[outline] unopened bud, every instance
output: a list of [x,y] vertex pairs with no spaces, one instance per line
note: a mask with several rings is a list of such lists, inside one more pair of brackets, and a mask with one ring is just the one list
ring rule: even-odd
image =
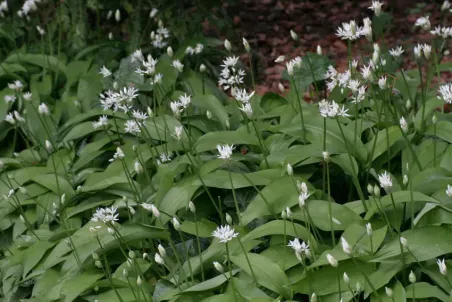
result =
[[216,270],[221,273],[224,273],[224,269],[222,265],[219,262],[215,261],[214,260],[213,264]]
[[345,283],[348,284],[350,283],[350,280],[346,272],[344,272],[343,277]]
[[390,298],[394,297],[393,296],[393,292],[392,289],[391,289],[387,287],[385,287],[385,291],[387,296]]
[[284,93],[285,91],[285,89],[282,83],[278,83],[278,88],[281,93]]
[[203,64],[201,64],[200,67],[200,72],[204,73],[206,70],[206,66]]
[[436,114],[433,114],[432,119],[432,123],[435,124],[437,123],[437,118]]
[[206,116],[208,119],[212,119],[212,117],[213,117],[211,112],[209,111],[206,112]]
[[93,254],[92,252],[92,258],[95,260],[99,260],[99,255],[98,254],[94,252]]
[[317,45],[317,47],[316,51],[318,55],[322,55],[322,49],[320,45]]
[[117,9],[115,13],[115,20],[118,22],[120,22],[121,18],[121,14],[119,9]]
[[175,230],[179,231],[181,227],[180,223],[176,217],[174,217],[172,218],[172,222],[174,229],[177,229]]
[[95,260],[95,266],[98,268],[102,268],[102,264],[101,261],[97,260],[96,262]]
[[157,248],[158,248],[159,254],[160,254],[162,258],[166,257],[166,251],[164,247],[160,244],[159,244]]
[[137,285],[140,286],[142,285],[142,280],[140,276],[138,276],[137,279]]
[[225,38],[224,45],[225,49],[230,52],[232,48],[231,43],[226,39]]
[[411,102],[409,98],[406,102],[405,107],[408,111],[409,110],[411,109]]
[[408,175],[405,174],[403,177],[403,185],[407,186],[406,185],[408,184],[409,178],[408,180]]
[[113,34],[111,31],[108,35],[108,39],[111,40],[113,40]]
[[376,186],[375,184],[374,189],[374,194],[376,197],[380,197],[380,189],[377,184]]
[[409,279],[410,283],[415,283],[416,281],[416,277],[413,271],[411,271],[409,275]]
[[191,201],[189,201],[188,207],[189,209],[192,213],[196,213],[196,208],[193,202]]
[[298,35],[292,30],[290,30],[290,34],[293,40],[297,41],[298,39]]
[[47,151],[47,152],[52,153],[53,149],[53,147],[49,140],[46,140],[45,143],[45,147]]
[[170,45],[167,49],[167,53],[170,58],[174,58],[173,57],[174,54],[172,49]]
[[293,168],[291,164],[289,162],[287,165],[287,174],[290,176],[294,175],[293,174]]
[[245,48],[248,53],[250,52],[250,46],[248,42],[244,37],[243,39],[243,44]]
[[226,214],[226,222],[230,225],[234,224],[233,223],[232,217],[227,213]]
[[374,192],[373,187],[370,183],[367,185],[367,191],[369,195],[373,195]]
[[134,251],[129,251],[128,255],[131,259],[135,259],[136,257],[136,255]]

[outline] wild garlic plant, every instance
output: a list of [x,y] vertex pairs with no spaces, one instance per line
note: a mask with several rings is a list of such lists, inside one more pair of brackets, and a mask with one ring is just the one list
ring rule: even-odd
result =
[[[306,301],[400,301],[432,298],[447,302],[452,287],[447,269],[452,251],[450,204],[452,195],[449,105],[452,101],[452,84],[444,81],[441,74],[451,66],[442,62],[451,32],[447,24],[436,24],[427,16],[420,16],[412,26],[432,39],[413,46],[389,45],[374,27],[390,10],[380,0],[368,4],[374,18],[342,23],[335,34],[347,44],[348,56],[345,70],[327,64],[327,53],[319,47],[293,58],[282,53],[274,61],[286,67],[282,77],[292,85],[289,91],[280,83],[280,93],[257,94],[252,57],[257,50],[244,37],[239,48],[228,40],[214,43],[201,39],[173,45],[171,33],[158,9],[149,9],[149,21],[137,47],[116,63],[94,64],[80,61],[39,64],[24,56],[35,67],[28,69],[30,76],[9,80],[1,92],[4,101],[2,141],[5,145],[0,162],[2,254],[0,260],[2,289],[0,295],[6,302],[21,299],[52,301],[60,299],[97,301],[172,301],[180,298],[192,301]],[[223,61],[215,67],[208,63],[207,53],[222,43]],[[25,20],[46,2],[28,0],[20,10]],[[119,8],[109,12],[106,19],[119,24],[126,14]],[[446,0],[439,9],[446,17],[451,5]],[[0,16],[11,13],[7,4],[1,3]],[[302,33],[288,33],[295,42],[303,39]],[[414,61],[416,69],[405,70],[405,61]],[[249,63],[241,62],[241,53],[247,53]],[[55,284],[57,290],[43,290],[47,284]],[[39,77],[31,74],[40,65]],[[40,26],[44,41],[46,28]]]

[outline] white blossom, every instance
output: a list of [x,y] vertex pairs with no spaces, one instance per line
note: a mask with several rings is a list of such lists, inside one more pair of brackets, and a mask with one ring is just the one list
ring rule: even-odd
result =
[[183,130],[183,126],[175,126],[175,130],[174,135],[175,136],[177,140],[181,140]]
[[386,190],[387,191],[392,188],[393,185],[392,180],[390,175],[386,170],[385,172],[379,175],[378,176],[380,184],[380,186]]
[[386,76],[382,76],[378,81],[378,84],[381,90],[382,88],[382,90],[386,89],[387,76],[386,78]]
[[5,95],[4,98],[5,103],[14,103],[16,99],[16,96],[12,95]]
[[336,34],[339,37],[344,40],[355,40],[359,38],[363,33],[363,31],[362,33],[363,28],[358,26],[354,20],[353,20],[348,23],[342,23],[341,27],[338,28]]
[[274,61],[275,63],[279,63],[284,61],[285,60],[285,56],[283,55],[281,55],[277,57]]
[[440,96],[438,96],[438,99],[442,99],[443,100],[447,103],[452,103],[452,83],[446,83],[448,84],[441,85],[438,90],[438,91],[440,94]]
[[397,47],[390,50],[389,51],[390,55],[394,57],[395,58],[397,58],[401,56],[401,55],[404,51],[402,47],[400,46]]
[[441,11],[445,11],[450,9],[451,7],[451,3],[447,0],[445,0],[442,5],[441,7]]
[[18,80],[17,80],[12,83],[8,83],[8,88],[15,90],[19,90],[18,91],[22,90],[24,86],[22,82]]
[[125,128],[124,129],[126,133],[136,134],[141,132],[141,130],[138,124],[135,120],[129,120],[124,123]]
[[175,61],[174,59],[171,65],[172,66],[177,70],[177,71],[182,72],[183,70],[184,65],[177,59]]
[[17,122],[15,120],[13,114],[14,113],[9,112],[11,113],[9,113],[5,116],[4,121],[5,121],[13,125]]
[[108,124],[108,117],[105,115],[102,116],[98,118],[100,119],[97,121],[92,122],[93,127],[94,129],[103,128],[107,126]]
[[427,61],[429,59],[432,49],[432,47],[431,46],[427,44],[423,44],[422,47],[424,55]]
[[120,147],[117,147],[116,150],[115,154],[114,154],[112,159],[108,160],[111,162],[115,161],[117,159],[122,159],[126,156],[125,155]]
[[374,11],[374,12],[376,16],[380,16],[381,14],[381,7],[383,6],[383,2],[382,4],[381,2],[377,0],[373,0],[372,3],[372,5],[368,8],[373,11]]
[[439,269],[440,273],[445,276],[447,275],[447,268],[444,257],[442,260],[438,259],[437,258],[437,262]]
[[231,157],[233,149],[234,149],[233,145],[229,145],[225,144],[227,145],[217,145],[216,147],[219,153],[218,158],[224,159],[228,159]]
[[429,20],[429,16],[424,16],[426,17],[421,17],[416,20],[415,25],[415,26],[420,27],[425,30],[430,30],[431,26],[431,24]]
[[185,110],[188,107],[191,102],[191,96],[186,94],[179,96],[179,102],[180,106],[184,108]]
[[108,223],[114,224],[118,219],[119,214],[117,212],[117,208],[113,207],[109,208],[97,208],[95,213],[94,213],[92,218],[91,221],[96,222],[102,222],[105,224],[110,224]]
[[134,169],[137,174],[141,174],[144,170],[143,167],[139,161],[135,161],[134,165]]
[[415,46],[413,52],[414,50],[414,54],[416,59],[420,59],[421,58],[422,48],[423,50],[422,45],[418,44],[419,45]]
[[408,125],[404,117],[401,117],[400,120],[400,126],[403,132],[406,133],[408,130]]
[[372,228],[371,223],[367,223],[366,226],[366,232],[369,237],[371,237],[373,235],[373,231]]
[[452,197],[452,186],[451,185],[447,185],[446,194],[450,197]]
[[299,239],[298,238],[294,238],[296,239],[289,241],[289,243],[287,246],[292,248],[295,252],[298,258],[299,257],[304,254],[305,255],[308,257],[310,256],[310,251],[309,244],[307,244],[304,242],[301,243]]
[[31,100],[32,97],[32,93],[31,92],[27,92],[23,94],[23,95],[24,100],[28,100],[27,101]]
[[231,92],[232,96],[238,101],[244,103],[248,103],[253,96],[255,92],[253,90],[252,92],[248,94],[246,90],[246,89],[233,88]]
[[99,72],[104,78],[108,77],[112,75],[111,71],[104,66],[100,69],[100,72]]
[[142,112],[138,110],[133,110],[132,113],[133,118],[137,120],[142,121],[146,120],[148,117],[148,115],[144,112]]
[[221,243],[226,243],[230,241],[234,238],[238,236],[239,234],[235,232],[235,230],[228,225],[224,225],[226,226],[219,226],[212,234],[212,236],[220,240]]
[[239,107],[240,110],[245,113],[248,118],[251,118],[253,113],[252,107],[251,107],[250,103],[243,103],[241,107]]

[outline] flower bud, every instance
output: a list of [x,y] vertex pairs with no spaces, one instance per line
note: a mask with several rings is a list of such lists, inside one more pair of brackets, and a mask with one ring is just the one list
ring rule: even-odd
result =
[[128,277],[128,273],[127,268],[126,270],[124,267],[123,272],[122,274],[124,278],[127,278]]
[[157,253],[156,253],[154,258],[155,262],[161,265],[165,265],[165,263],[162,257]]
[[409,110],[411,109],[411,102],[409,98],[406,102],[405,107],[408,111]]
[[92,252],[92,258],[95,260],[99,260],[99,255],[98,254],[94,252],[93,254]]
[[142,280],[140,276],[138,276],[137,279],[137,285],[140,286],[142,285]]
[[320,45],[317,45],[317,47],[316,51],[318,55],[322,55],[322,49]]
[[206,66],[203,64],[201,64],[200,67],[200,72],[204,73],[206,70]]
[[373,235],[373,231],[372,228],[371,223],[367,223],[366,226],[366,232],[369,237],[371,237]]
[[416,277],[413,271],[411,271],[409,275],[409,279],[410,283],[415,283],[416,281]]
[[144,170],[143,167],[139,161],[135,161],[134,166],[134,170],[135,170],[137,174],[139,174],[143,173]]
[[212,119],[213,117],[211,112],[207,110],[206,112],[206,116],[208,119]]
[[113,40],[113,34],[111,31],[108,35],[108,39],[111,40]]
[[[27,189],[21,186],[19,186],[19,190],[22,194],[27,195],[28,193]],[[64,193],[63,195],[65,195]]]
[[292,39],[296,41],[298,40],[298,35],[292,30],[290,30],[290,34]]
[[95,262],[95,266],[98,268],[102,268],[102,264],[101,261],[97,260]]
[[245,48],[248,53],[250,52],[250,46],[248,42],[244,37],[243,39],[243,44]]
[[166,251],[164,247],[160,244],[159,244],[157,248],[158,248],[159,254],[160,254],[162,258],[166,257]]
[[385,287],[385,291],[387,296],[390,298],[394,297],[393,296],[393,292],[392,289],[391,289],[387,287]]
[[285,210],[284,209],[281,213],[281,217],[284,219],[288,218],[287,217],[287,214]]
[[169,58],[173,58],[173,56],[174,54],[172,49],[170,45],[167,49],[167,56],[168,54]]
[[149,257],[148,253],[143,253],[142,257],[144,261],[145,260],[149,258]]
[[174,217],[172,218],[172,222],[174,229],[177,229],[175,230],[179,231],[181,227],[180,223],[176,217]]
[[346,272],[344,272],[343,277],[345,283],[348,284],[350,283],[350,280]]
[[107,20],[109,20],[112,16],[113,15],[113,11],[111,10],[109,10],[107,14]]
[[196,208],[193,202],[191,201],[189,201],[188,207],[189,209],[192,213],[196,213]]
[[287,174],[290,176],[294,175],[293,174],[293,168],[291,164],[289,162],[287,165]]
[[53,147],[49,140],[46,140],[45,143],[45,147],[48,153],[52,153],[53,149]]
[[225,49],[230,52],[232,48],[231,43],[226,39],[225,38],[224,45]]
[[432,119],[432,124],[436,124],[437,122],[437,118],[436,114],[433,114]]
[[408,243],[406,238],[402,237],[400,237],[400,242],[404,248],[407,248],[408,247]]
[[286,207],[286,212],[287,218],[290,218],[288,219],[292,218],[293,214],[289,207]]
[[227,213],[226,213],[225,217],[226,215],[226,222],[230,225],[234,224],[233,223],[232,217]]
[[135,259],[136,257],[136,255],[134,251],[129,251],[128,255],[131,259]]
[[282,83],[278,83],[278,88],[281,93],[284,93],[285,91],[285,89]]
[[334,267],[338,267],[338,262],[332,255],[328,254],[326,256],[328,261],[330,265]]
[[114,231],[112,228],[108,227],[107,230],[110,235],[114,235],[115,232]]
[[374,192],[373,187],[370,183],[367,185],[367,191],[369,195],[373,195]]
[[221,273],[224,273],[224,269],[222,265],[219,262],[215,261],[214,260],[213,264],[216,270]]
[[377,184],[376,186],[375,184],[374,189],[374,194],[376,197],[380,197],[380,189]]
[[115,20],[118,22],[120,22],[121,18],[121,14],[119,9],[117,9],[115,13]]
[[405,187],[408,183],[409,179],[408,180],[408,175],[404,174],[403,179],[403,184]]
[[317,301],[317,297],[315,293],[315,292],[311,295],[311,299],[310,302],[317,302],[318,300]]
[[149,116],[149,117],[153,117],[153,112],[151,108],[149,107],[147,107],[147,112]]

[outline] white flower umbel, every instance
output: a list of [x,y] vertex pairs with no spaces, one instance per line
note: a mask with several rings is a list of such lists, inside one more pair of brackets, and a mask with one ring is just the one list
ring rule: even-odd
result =
[[38,111],[40,115],[49,115],[50,113],[50,112],[46,104],[45,103],[41,103],[38,107]]
[[13,114],[14,113],[9,112],[11,113],[9,113],[5,116],[4,121],[5,121],[13,125],[17,122],[15,120]]
[[238,101],[244,103],[248,103],[253,96],[255,92],[253,90],[252,92],[248,94],[246,90],[246,89],[233,88],[231,93],[234,98]]
[[97,121],[92,122],[93,127],[94,129],[105,128],[108,126],[108,117],[105,115],[102,116],[98,118],[100,119]]
[[186,94],[186,93],[183,95],[179,96],[179,102],[180,106],[184,108],[185,109],[190,105],[191,101],[191,96]]
[[126,133],[136,134],[141,132],[141,130],[138,124],[135,120],[129,120],[125,122],[124,127],[125,127],[124,129]]
[[172,66],[179,72],[182,72],[183,70],[184,65],[177,59],[175,61],[174,59],[171,65]]
[[239,235],[239,233],[236,233],[234,229],[228,225],[224,225],[226,226],[219,226],[212,234],[212,236],[218,239],[222,243],[226,243],[230,241]]
[[404,49],[400,46],[397,47],[390,50],[389,51],[390,55],[394,57],[395,58],[397,58],[401,56],[404,51]]
[[381,2],[377,0],[373,0],[372,3],[372,5],[368,8],[373,11],[374,11],[374,12],[376,16],[380,16],[381,14],[381,9],[383,5],[383,3],[381,3]]
[[384,76],[382,77],[378,80],[378,84],[381,90],[382,88],[382,90],[386,89],[386,86],[387,78],[388,77]]
[[30,92],[25,92],[23,95],[24,100],[28,101],[31,100],[32,96],[32,93]]
[[451,185],[447,185],[446,194],[450,197],[452,197],[452,186]]
[[118,159],[122,159],[126,156],[125,155],[120,147],[117,147],[116,150],[115,154],[112,156],[114,157],[109,160],[111,162],[112,162]]
[[427,59],[425,60],[429,60],[430,55],[432,50],[432,47],[431,46],[427,44],[423,44],[422,47],[424,55],[424,57]]
[[438,259],[437,258],[437,262],[439,269],[440,273],[445,276],[447,275],[447,268],[444,257],[442,260]]
[[304,255],[307,257],[310,257],[310,251],[309,244],[308,244],[304,242],[301,243],[299,239],[297,238],[293,239],[295,240],[289,241],[289,243],[287,246],[292,248],[294,250],[297,257],[301,262],[301,256]]
[[386,170],[385,172],[379,175],[378,175],[380,186],[386,190],[387,192],[391,189],[393,185],[392,180],[390,175]]
[[240,110],[245,113],[245,115],[249,118],[251,118],[253,114],[253,111],[250,103],[243,103],[241,107],[239,107]]
[[239,58],[234,56],[228,57],[222,62],[224,63],[220,66],[224,69],[220,72],[220,76],[218,82],[221,87],[225,90],[235,87],[243,83],[245,72],[243,69],[238,69],[236,66],[238,62]]
[[96,222],[101,222],[105,224],[114,224],[118,220],[117,216],[118,218],[117,208],[113,207],[109,208],[97,208],[95,213],[94,213],[92,218],[91,221]]
[[438,99],[441,99],[447,103],[452,103],[452,83],[446,83],[448,84],[441,85],[438,90],[440,96],[438,96]]
[[159,160],[158,158],[157,163],[158,165],[172,161],[171,160],[171,155],[165,152],[159,154]]
[[230,159],[230,158],[232,154],[232,150],[233,152],[234,147],[233,145],[229,145],[225,144],[227,145],[217,145],[216,147],[219,153],[218,158],[225,159]]
[[421,58],[422,50],[422,45],[419,44],[415,46],[413,50],[414,54],[416,59],[419,60]]
[[24,86],[22,82],[18,80],[17,80],[12,83],[8,83],[8,88],[15,90],[20,91],[22,90]]
[[333,118],[339,116],[346,117],[351,116],[347,113],[349,109],[345,109],[345,107],[343,104],[342,108],[334,101],[329,102],[325,100],[323,100],[319,103],[319,107],[320,115],[326,118]]
[[446,27],[436,26],[435,29],[430,31],[431,34],[435,36],[439,36],[443,38],[444,39],[446,39],[452,36],[452,28],[450,27]]
[[345,40],[355,40],[359,38],[363,34],[362,29],[363,31],[363,27],[359,27],[354,20],[353,20],[348,23],[342,23],[342,24],[337,30],[336,35],[342,39]]
[[133,110],[132,113],[133,118],[139,121],[143,121],[147,119],[148,117],[148,115],[144,112],[142,112],[138,110]]
[[371,20],[367,17],[363,19],[364,27],[363,25],[362,33],[366,38],[368,41],[372,41],[373,36],[372,25]]
[[450,9],[451,8],[451,4],[450,1],[446,0],[445,0],[442,5],[441,7],[441,11],[445,11]]
[[175,126],[174,136],[177,140],[181,140],[183,131],[183,126]]
[[108,77],[112,75],[111,71],[104,66],[100,69],[99,73],[105,78]]
[[170,103],[170,107],[175,117],[178,118],[180,117],[182,111],[181,107],[182,107],[180,103],[176,101],[174,101]]
[[415,26],[420,27],[425,30],[430,30],[431,26],[431,24],[429,20],[429,16],[424,16],[426,17],[421,17],[416,20],[415,25]]

